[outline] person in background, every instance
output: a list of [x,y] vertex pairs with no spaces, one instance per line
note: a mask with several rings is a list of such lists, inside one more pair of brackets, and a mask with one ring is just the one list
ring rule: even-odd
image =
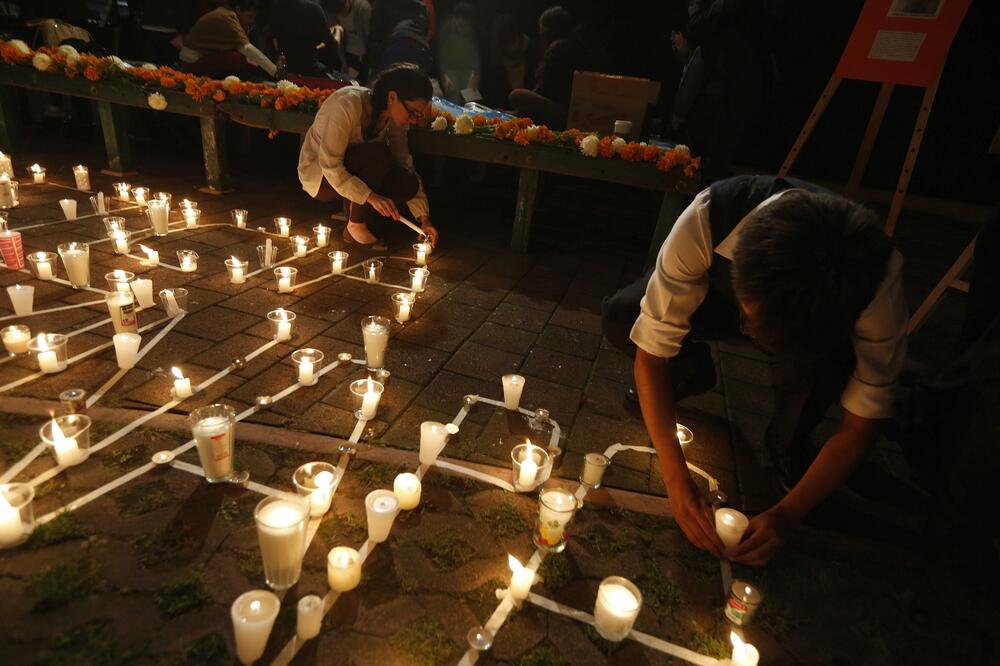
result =
[[407,142],[408,127],[429,117],[432,88],[428,75],[413,63],[397,63],[385,69],[374,81],[370,89],[352,86],[339,89],[327,98],[303,140],[298,167],[298,175],[304,190],[319,201],[330,202],[340,199],[347,201],[348,221],[342,233],[346,242],[364,245],[380,252],[386,249],[385,243],[374,235],[369,226],[381,216],[398,220],[402,209],[404,216],[416,218],[433,245],[439,237],[430,221],[428,201],[419,176],[415,171]]
[[277,51],[285,56],[288,71],[295,74],[317,77],[326,77],[332,70],[346,71],[346,64],[341,57],[341,45],[335,36],[343,32],[339,28],[335,31],[323,7],[315,0],[276,0],[271,8],[271,29],[277,45]]
[[534,85],[534,76],[538,61],[537,48],[518,26],[515,17],[510,14],[501,14],[493,22],[490,48],[487,62],[483,72],[481,92],[487,105],[496,108],[507,108],[510,91],[516,89],[531,89]]
[[433,65],[433,58],[429,43],[428,34],[430,27],[430,18],[427,7],[422,0],[375,0],[372,9],[367,56],[370,73],[375,76],[384,69],[395,63],[406,62],[415,64],[429,75]]
[[353,78],[361,79],[365,78],[366,67],[364,63],[369,37],[372,9],[368,0],[329,0],[329,11],[336,16],[344,32],[342,44],[348,68],[347,73]]
[[263,78],[261,72],[272,78],[277,70],[276,65],[251,43],[248,34],[255,22],[258,5],[257,0],[230,0],[213,10],[201,16],[184,36],[181,48],[180,59],[185,68],[197,75],[218,78],[234,75],[247,79]]
[[435,41],[438,67],[441,77],[441,87],[445,97],[454,103],[463,104],[467,101],[461,93],[466,89],[479,89],[482,70],[479,45],[473,23],[474,13],[472,5],[467,2],[459,2],[455,6],[451,15],[444,23]]

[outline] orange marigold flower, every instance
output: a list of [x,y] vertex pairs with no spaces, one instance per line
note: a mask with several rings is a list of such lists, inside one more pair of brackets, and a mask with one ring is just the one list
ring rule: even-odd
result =
[[260,106],[264,108],[269,108],[271,105],[271,101],[270,99],[266,97],[262,97],[260,100]]
[[169,88],[174,88],[177,84],[176,79],[170,76],[164,76],[159,79],[160,87]]
[[214,101],[219,102],[223,102],[226,97],[225,93],[221,90],[216,90],[212,97]]
[[517,131],[514,135],[514,142],[520,145],[527,146],[530,142],[527,130],[522,129]]
[[643,146],[636,142],[628,142],[622,149],[620,155],[623,160],[635,162],[643,160]]
[[555,141],[557,137],[555,133],[546,126],[544,125],[538,127],[535,142],[547,145]]
[[285,99],[279,98],[274,101],[274,109],[279,112],[285,108]]
[[612,142],[614,137],[610,136],[605,136],[599,140],[598,147],[598,152],[601,157],[608,158],[612,158],[615,154]]
[[647,162],[651,162],[655,163],[659,158],[660,154],[660,150],[657,146],[648,145],[643,148],[643,160]]
[[96,67],[92,65],[88,65],[84,71],[84,75],[87,79],[92,81],[96,81],[100,79],[100,74]]
[[700,168],[701,161],[701,157],[696,157],[691,159],[691,160],[685,168],[683,172],[685,176],[692,179]]

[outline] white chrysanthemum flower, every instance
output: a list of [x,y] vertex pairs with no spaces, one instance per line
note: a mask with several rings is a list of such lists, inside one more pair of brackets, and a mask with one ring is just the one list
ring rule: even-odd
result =
[[165,97],[160,93],[156,92],[149,95],[147,99],[148,105],[155,110],[161,111],[167,108],[168,103]]
[[124,61],[119,57],[112,54],[109,58],[113,65],[123,70],[127,69],[132,67],[132,65]]
[[157,65],[153,63],[145,63],[142,65],[142,69],[153,70],[154,70],[158,69],[158,65]]
[[23,41],[18,39],[14,39],[9,41],[8,43],[19,52],[22,54],[27,55],[31,53],[30,47]]
[[52,63],[51,57],[43,53],[36,53],[32,59],[32,63],[35,68],[40,71],[48,71]]
[[599,152],[599,145],[600,141],[596,135],[591,134],[583,138],[580,144],[581,153],[588,157],[596,157]]
[[79,63],[80,56],[77,50],[73,47],[69,45],[63,45],[58,48],[58,52],[64,56],[65,56],[67,66],[74,67]]
[[223,81],[223,87],[226,91],[230,90],[232,86],[233,86],[242,82],[237,76],[231,75],[226,77]]
[[612,142],[612,146],[616,155],[620,154],[626,143],[625,139],[621,137],[616,137]]
[[454,126],[454,130],[456,134],[471,134],[474,129],[474,123],[472,118],[469,114],[464,114],[457,119],[456,120]]
[[293,92],[299,89],[299,86],[287,80],[280,80],[276,86],[278,90],[284,93],[289,92]]
[[683,144],[678,144],[672,149],[679,154],[686,158],[691,158],[692,155],[690,149],[687,145]]
[[540,126],[534,124],[529,126],[526,130],[527,136],[530,141],[536,141],[538,133],[540,129]]
[[447,119],[443,116],[437,116],[431,124],[431,129],[435,131],[445,131],[448,127],[448,123]]

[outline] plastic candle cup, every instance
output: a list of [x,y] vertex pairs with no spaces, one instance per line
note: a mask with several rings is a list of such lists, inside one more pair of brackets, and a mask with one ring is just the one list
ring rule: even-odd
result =
[[34,496],[34,488],[28,483],[10,483],[0,485],[0,549],[14,547],[24,542],[31,534],[35,525],[32,501]]
[[131,184],[124,182],[117,182],[112,185],[117,197],[120,201],[127,202],[130,200],[130,196]]
[[274,339],[278,341],[286,341],[291,339],[292,323],[296,317],[295,313],[281,308],[268,312],[267,317],[275,325],[275,332]]
[[6,288],[10,300],[16,316],[25,316],[30,315],[33,311],[34,286],[16,284]]
[[758,666],[760,656],[758,650],[752,645],[743,641],[736,632],[731,632],[730,637],[733,647],[731,658],[731,666]]
[[113,271],[105,274],[105,279],[111,292],[122,291],[130,291],[130,283],[135,279],[135,274],[129,271],[119,269]]
[[326,247],[329,242],[331,228],[328,226],[320,224],[312,229],[316,237],[316,241],[317,247]]
[[172,367],[171,372],[174,377],[172,392],[172,396],[174,400],[182,400],[191,396],[193,392],[190,378],[184,376],[181,370],[176,367]]
[[411,317],[413,302],[413,296],[405,292],[399,292],[392,294],[391,299],[394,310],[394,318],[401,324],[406,323]]
[[321,462],[308,462],[297,468],[292,477],[293,483],[299,495],[309,503],[310,516],[315,517],[322,516],[329,510],[332,500],[333,489],[340,472],[331,463]]
[[234,256],[224,261],[229,275],[230,284],[242,284],[246,282],[246,274],[249,262],[245,262]]
[[512,448],[511,455],[513,466],[513,484],[516,491],[523,492],[533,491],[545,478],[538,473],[550,465],[550,457],[548,452],[528,441],[522,444],[517,445]]
[[197,269],[197,265],[199,257],[198,253],[192,250],[178,250],[177,255],[181,272],[195,272]]
[[681,424],[676,424],[676,434],[678,442],[681,447],[685,447],[694,441],[694,436],[692,431],[687,427]]
[[415,254],[415,262],[418,267],[422,267],[426,265],[426,258],[430,255],[432,247],[431,247],[430,243],[423,242],[425,243],[417,243],[412,246]]
[[146,266],[154,267],[159,265],[159,253],[156,251],[140,243],[139,245],[140,250],[145,254],[145,258],[141,263]]
[[733,549],[740,541],[749,524],[749,520],[746,515],[734,509],[728,508],[720,508],[715,511],[715,518],[716,530],[720,538],[723,542],[727,553]]
[[293,292],[295,285],[298,269],[293,267],[282,266],[274,269],[274,275],[277,282],[277,291],[280,293],[289,293]]
[[394,479],[393,492],[399,502],[400,509],[405,510],[410,510],[416,508],[420,502],[422,486],[420,480],[415,474],[406,472],[398,474]]
[[376,259],[371,259],[362,262],[362,266],[364,277],[368,282],[373,283],[379,282],[383,266],[383,262]]
[[149,195],[149,188],[143,187],[137,187],[132,189],[132,194],[137,204],[142,205],[146,205]]
[[365,501],[369,540],[375,543],[384,542],[388,537],[395,517],[399,511],[400,505],[398,500],[391,490],[380,489],[371,492],[367,495]]
[[102,192],[98,192],[95,196],[88,197],[95,214],[100,215],[106,215],[108,212],[108,207],[111,199]]
[[230,482],[234,478],[235,411],[231,406],[220,404],[212,404],[195,409],[189,415],[188,419],[199,456],[199,461],[205,473],[206,480],[210,483]]
[[428,277],[429,279],[430,272],[427,268],[421,267],[408,269],[411,279],[411,290],[417,293],[421,293],[425,290]]
[[27,169],[32,178],[34,184],[44,184],[45,182],[46,170],[37,163],[32,165]]
[[129,369],[134,367],[140,343],[141,343],[141,337],[138,333],[130,332],[116,333],[113,337],[117,363],[120,369]]
[[292,222],[291,218],[279,216],[274,218],[274,223],[277,234],[282,237],[289,237]]
[[184,288],[163,289],[159,293],[160,298],[166,314],[170,317],[175,317],[182,313],[186,313],[188,309],[188,291]]
[[69,414],[53,418],[40,428],[40,437],[43,443],[49,446],[58,465],[66,467],[77,465],[86,460],[89,454],[91,420],[88,416],[81,414]]
[[573,517],[578,504],[574,495],[560,488],[544,488],[539,494],[539,512],[536,518],[535,527],[532,537],[536,546],[549,552],[560,552],[565,549],[566,541],[565,529]]
[[381,395],[384,389],[384,385],[369,378],[356,380],[350,384],[350,391],[354,397],[357,408],[355,412],[355,417],[359,420],[367,421],[375,418],[377,411]]
[[231,605],[231,615],[238,659],[243,664],[251,664],[262,656],[280,608],[280,599],[270,591],[262,590],[251,590],[239,596]]
[[31,336],[29,327],[25,325],[10,325],[0,330],[0,337],[8,354],[13,355],[28,353],[28,344]]
[[293,255],[296,257],[305,257],[307,253],[309,238],[305,236],[298,235],[292,238],[292,243]]
[[0,152],[0,174],[8,176],[8,178],[13,178],[13,168],[11,158],[10,156]]
[[87,390],[79,388],[72,388],[61,392],[58,397],[64,414],[85,413],[87,408],[86,400]]
[[31,267],[36,278],[43,280],[52,280],[55,276],[54,270],[57,257],[56,253],[44,251],[39,251],[28,255],[29,264]]
[[331,549],[328,554],[327,561],[327,567],[328,583],[331,590],[342,593],[355,589],[361,581],[361,563],[359,551],[349,547],[339,546]]
[[17,181],[12,181],[10,177],[7,173],[3,173],[0,177],[0,209],[9,209],[18,206],[17,196],[18,185]]
[[318,380],[318,372],[321,368],[325,356],[323,352],[317,349],[311,348],[305,348],[294,351],[290,357],[297,367],[297,378],[298,382],[305,386],[312,386],[317,384]]
[[244,209],[231,209],[230,212],[231,219],[234,225],[238,228],[246,228],[248,216],[248,211]]
[[89,176],[89,168],[81,164],[73,167],[73,173],[77,190],[89,191],[91,188]]
[[508,555],[509,566],[512,572],[512,576],[509,590],[511,598],[518,604],[527,598],[535,577],[535,572],[528,568],[523,566],[519,560],[512,555]]
[[331,262],[331,273],[337,275],[341,274],[347,263],[349,255],[347,252],[340,251],[328,252],[328,256]]
[[146,211],[150,224],[151,228],[155,236],[166,236],[169,231],[168,223],[169,221],[169,210],[170,206],[168,202],[160,199],[153,199],[148,202]]
[[260,245],[256,246],[257,253],[259,262],[262,268],[269,268],[274,264],[277,254],[277,249],[270,238],[267,238],[264,245]]
[[106,297],[106,302],[114,329],[116,333],[129,332],[136,333],[138,328],[134,297],[126,282],[124,290],[115,290],[108,293]]
[[300,497],[286,496],[267,496],[258,503],[254,513],[266,582],[273,590],[286,590],[297,583],[301,574],[302,562],[305,551],[307,527],[310,512],[308,503]]
[[130,251],[130,240],[131,232],[124,230],[116,230],[109,232],[109,235],[114,253],[121,255],[128,254]]
[[28,342],[28,350],[36,355],[36,359],[41,372],[48,374],[61,372],[67,368],[67,335],[56,333],[49,334],[41,333]]
[[63,262],[69,280],[74,288],[86,288],[90,286],[90,255],[89,246],[85,243],[71,242],[58,245],[57,250]]
[[447,442],[448,434],[447,427],[443,424],[433,421],[425,421],[421,423],[420,431],[419,460],[421,465],[430,466],[434,464],[438,456],[443,449]]
[[305,641],[316,637],[320,633],[323,616],[323,599],[317,595],[309,595],[299,600],[297,608],[296,634],[299,640]]
[[369,370],[375,370],[384,367],[384,358],[389,336],[390,322],[387,318],[379,316],[370,316],[364,318],[361,323],[367,366]]
[[521,397],[525,382],[525,377],[515,374],[507,374],[502,376],[502,382],[505,406],[507,410],[514,411],[518,410]]
[[200,219],[201,211],[196,206],[187,208],[182,207],[181,211],[185,221],[187,228],[191,228],[196,227]]
[[153,307],[155,303],[153,297],[152,280],[148,279],[135,279],[130,282],[130,286],[138,302],[140,307],[144,309]]
[[600,487],[605,472],[610,463],[610,459],[602,453],[592,452],[585,455],[583,472],[579,480],[585,486],[592,489]]
[[172,194],[167,192],[156,192],[152,199],[164,202],[169,207],[172,201]]
[[605,640],[617,642],[627,637],[631,630],[642,606],[642,594],[630,580],[617,576],[611,576],[603,580],[599,587],[594,611],[595,625],[598,632]]
[[126,218],[119,216],[106,216],[101,219],[110,237],[111,232],[124,230],[125,228]]

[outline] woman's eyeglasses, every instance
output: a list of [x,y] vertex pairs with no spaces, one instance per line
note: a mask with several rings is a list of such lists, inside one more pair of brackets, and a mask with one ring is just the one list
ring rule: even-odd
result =
[[410,119],[417,121],[422,120],[425,116],[424,112],[412,109],[405,101],[401,101],[401,103],[407,112]]

